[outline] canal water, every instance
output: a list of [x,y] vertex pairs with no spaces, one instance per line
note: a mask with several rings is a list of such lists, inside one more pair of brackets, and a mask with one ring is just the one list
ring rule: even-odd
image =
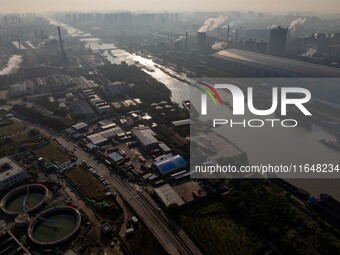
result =
[[[173,74],[175,74],[181,78],[190,81],[190,79],[183,73],[179,74],[169,68],[163,67],[152,60],[135,54],[133,54],[121,49],[119,49],[112,43],[107,43],[101,42],[100,38],[82,38],[90,34],[80,31],[80,30],[55,20],[48,18],[49,22],[54,25],[59,26],[67,30],[70,35],[78,38],[85,43],[85,47],[91,48],[93,51],[97,51],[101,50],[103,55],[112,63],[119,64],[123,61],[130,65],[134,64],[138,62],[141,66],[145,66],[148,70],[149,69],[155,70],[153,71],[142,70],[147,73],[154,78],[167,86],[171,90],[172,94],[171,100],[177,103],[182,108],[182,101],[189,99],[189,85],[178,80],[165,73],[166,72]],[[164,73],[159,67],[166,71]],[[112,57],[113,54],[116,57]]]
[[[268,137],[265,132],[269,131],[262,128],[262,134],[259,130],[253,131],[261,133],[245,132],[238,132],[230,133],[227,138],[247,153],[250,163],[256,162],[264,159],[272,158],[274,163],[279,156],[276,149],[279,146],[286,148],[286,158],[298,159],[302,157],[306,157],[312,153],[315,155],[323,155],[324,159],[329,159],[333,162],[340,162],[340,153],[333,150],[319,143],[318,140],[331,138],[330,136],[320,128],[314,126],[311,131],[307,131],[301,128],[288,129],[276,136],[275,140],[262,138]],[[189,85],[175,79],[163,72],[160,68],[191,81],[185,74],[178,74],[172,70],[158,64],[158,69],[154,62],[150,59],[127,52],[116,48],[114,44],[103,44],[99,38],[82,38],[85,33],[68,25],[49,18],[50,23],[56,25],[60,26],[67,30],[70,35],[78,37],[86,43],[86,47],[88,47],[95,51],[104,50],[103,54],[113,63],[120,63],[122,60],[132,65],[136,60],[141,64],[153,69],[155,72],[144,71],[148,73],[153,77],[166,85],[172,92],[172,100],[180,105],[183,100],[189,99]],[[321,192],[327,193],[340,200],[340,179],[288,179],[289,182],[296,186],[305,190],[313,195],[317,194]],[[112,58],[111,54],[116,56]],[[260,144],[261,150],[258,149]]]

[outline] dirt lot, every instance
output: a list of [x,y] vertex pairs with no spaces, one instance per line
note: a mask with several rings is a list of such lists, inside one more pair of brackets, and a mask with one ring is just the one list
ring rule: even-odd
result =
[[200,196],[202,196],[206,195],[206,193],[200,186],[196,181],[189,181],[185,180],[180,182],[179,182],[174,185],[172,185],[173,188],[178,194],[185,202],[189,202],[193,200],[194,198],[193,193],[195,193]]
[[127,143],[123,143],[119,145],[119,149],[124,151],[127,157],[129,157],[134,168],[136,170],[139,172],[141,168],[141,165],[139,159],[140,156],[146,160],[145,164],[149,166],[151,166],[153,161],[151,156],[146,153],[141,149],[139,145],[137,145],[130,147],[125,144]]

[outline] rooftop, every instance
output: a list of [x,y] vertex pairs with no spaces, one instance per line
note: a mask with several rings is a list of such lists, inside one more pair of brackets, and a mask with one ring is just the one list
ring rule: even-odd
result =
[[223,50],[216,53],[213,56],[217,58],[230,60],[242,64],[253,65],[257,67],[264,67],[264,68],[281,70],[288,73],[295,74],[306,77],[340,77],[340,70],[335,68],[326,66],[309,63],[290,59],[272,56],[243,50],[235,49],[226,49],[228,50]]
[[74,129],[78,130],[83,129],[88,127],[88,125],[84,122],[80,122],[72,126]]
[[174,121],[171,123],[175,126],[189,125],[191,122],[191,120],[189,119],[186,119],[182,120]]
[[116,126],[117,125],[113,122],[107,119],[105,119],[103,120],[98,122],[99,126],[100,124],[101,129],[108,129]]
[[159,146],[164,153],[167,153],[171,151],[171,150],[167,145],[163,143],[159,143]]
[[0,159],[0,180],[3,180],[15,175],[21,172],[25,171],[25,170],[11,159],[8,157],[4,157]]
[[87,139],[93,144],[99,144],[105,142],[109,139],[113,138],[113,137],[118,135],[118,134],[123,132],[121,128],[117,126],[118,127],[111,128],[104,131],[87,136]]
[[174,171],[185,168],[187,166],[187,162],[182,156],[178,155],[171,155],[167,156],[163,159],[158,160],[153,163],[161,174],[167,174]]
[[176,205],[180,206],[184,204],[184,202],[171,186],[168,184],[166,184],[164,185],[154,189],[155,192],[165,205],[165,206],[169,207],[169,205],[174,204],[178,204]]
[[27,48],[23,45],[22,44],[21,42],[19,46],[19,42],[17,41],[12,41],[12,44],[18,49],[26,50],[25,49]]
[[158,144],[158,140],[154,137],[155,133],[148,127],[141,127],[137,128],[133,128],[132,131],[132,132],[136,137],[139,141],[141,143],[145,146],[147,147],[147,146],[155,144]]
[[94,111],[92,109],[88,103],[86,101],[82,100],[78,100],[74,101],[71,101],[68,103],[72,111],[76,114],[88,114],[95,115]]
[[113,152],[113,153],[108,154],[108,157],[114,161],[115,162],[117,162],[123,159],[123,157],[118,153],[117,152]]

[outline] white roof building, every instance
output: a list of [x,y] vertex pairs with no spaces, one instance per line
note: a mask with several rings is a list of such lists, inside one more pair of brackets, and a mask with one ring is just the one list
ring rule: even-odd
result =
[[87,140],[91,143],[95,145],[100,145],[105,143],[109,141],[108,140],[118,136],[118,134],[123,133],[123,131],[120,127],[116,126],[116,127],[105,130],[101,132],[97,133],[87,136]]
[[21,181],[22,181],[28,177],[26,170],[16,163],[11,159],[8,157],[4,157],[0,159],[0,190],[2,190],[10,187]]
[[176,204],[179,206],[183,205],[185,203],[183,200],[169,184],[166,184],[164,185],[154,189],[155,192],[158,197],[161,201],[165,207],[169,207],[172,204]]

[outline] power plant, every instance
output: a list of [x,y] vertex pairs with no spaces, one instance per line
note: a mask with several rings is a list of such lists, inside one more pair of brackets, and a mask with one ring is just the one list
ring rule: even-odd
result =
[[[234,254],[284,254],[286,249],[295,254],[322,254],[330,243],[339,248],[334,254],[340,254],[340,237],[336,231],[340,222],[340,206],[329,196],[312,197],[308,192],[309,185],[302,181],[298,188],[282,179],[290,158],[294,161],[309,160],[317,165],[319,159],[339,163],[340,139],[340,89],[335,78],[340,78],[340,19],[319,17],[253,12],[186,12],[176,13],[105,12],[69,13],[0,15],[0,139],[3,155],[0,159],[0,254],[54,254],[67,255],[90,254],[170,254],[195,255],[227,253]],[[277,93],[283,87],[309,89],[311,96],[304,105],[313,116],[304,115],[293,103],[285,111],[273,110]],[[225,91],[221,84],[233,84],[242,92],[254,88],[254,94],[243,98],[251,109],[243,116],[238,116],[233,100],[235,90]],[[257,170],[250,165],[262,163],[279,163],[280,175],[266,175],[262,182],[259,172],[229,172],[222,168],[225,163],[235,169]],[[226,131],[208,129],[214,113],[223,115],[229,124]],[[248,119],[254,111],[271,113],[272,119]],[[202,117],[202,103],[206,97],[209,117]],[[236,202],[253,212],[252,217],[242,207],[225,211]],[[271,208],[282,208],[291,213],[272,215]],[[276,126],[272,120],[279,121],[280,130],[269,132],[267,128]],[[327,181],[323,191],[334,193]],[[205,179],[215,167],[217,176]],[[296,226],[295,218],[309,223]],[[327,222],[327,217],[336,215],[335,222]],[[319,175],[315,175],[315,187],[319,187]],[[205,233],[220,233],[219,239]],[[307,166],[302,172],[315,172]],[[290,132],[282,132],[282,127],[289,127]],[[303,77],[311,84],[301,84]],[[290,95],[290,99],[306,99]],[[256,132],[248,132],[248,128],[256,128]],[[272,228],[267,231],[268,219]],[[232,180],[243,176],[246,180]],[[198,210],[206,213],[195,215]]]
[[270,55],[282,57],[285,55],[285,51],[287,38],[288,30],[287,28],[283,28],[280,26],[273,28],[270,31],[269,42],[267,52]]

